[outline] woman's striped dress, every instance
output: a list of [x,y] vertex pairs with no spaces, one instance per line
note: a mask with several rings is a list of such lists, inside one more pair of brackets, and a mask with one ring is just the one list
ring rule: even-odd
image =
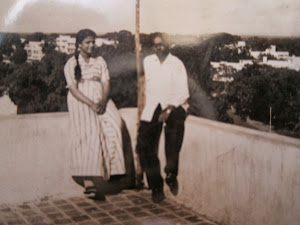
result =
[[[79,101],[69,91],[68,96],[68,108],[70,116],[72,128],[72,166],[73,176],[103,176],[106,180],[112,175],[116,175],[125,174],[125,167],[122,142],[121,127],[121,117],[113,101],[109,100],[104,114],[100,115],[96,113],[87,105]],[[109,81],[109,75],[106,63],[102,57],[94,58],[90,58],[89,63],[85,62],[80,54],[79,57],[79,63],[81,68],[82,78],[78,84],[78,88],[82,93],[95,102],[99,102],[103,95],[102,88],[102,82]],[[67,87],[77,82],[75,79],[74,70],[76,63],[75,57],[71,57],[65,65],[64,71],[67,82]]]

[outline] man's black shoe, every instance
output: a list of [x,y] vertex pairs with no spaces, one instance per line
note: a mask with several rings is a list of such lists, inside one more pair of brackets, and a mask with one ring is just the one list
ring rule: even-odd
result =
[[178,193],[178,184],[177,177],[171,174],[168,174],[166,178],[166,182],[169,187],[172,194],[176,196]]
[[152,189],[152,199],[154,203],[159,203],[165,199],[165,196],[162,188],[156,188]]

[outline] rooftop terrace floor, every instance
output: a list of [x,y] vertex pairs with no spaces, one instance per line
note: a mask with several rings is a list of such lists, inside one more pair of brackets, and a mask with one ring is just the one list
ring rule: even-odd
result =
[[198,214],[193,212],[183,206],[179,205],[167,198],[162,202],[158,204],[153,203],[151,199],[151,192],[144,189],[142,190],[124,190],[117,195],[106,195],[106,201],[95,201],[85,197],[84,195],[80,196],[62,197],[45,197],[39,200],[27,202],[17,205],[5,204],[7,205],[0,205],[0,225],[14,225],[25,224],[40,225],[65,224],[94,225],[98,224],[121,225],[181,225],[185,224],[202,225],[217,225],[215,223]]

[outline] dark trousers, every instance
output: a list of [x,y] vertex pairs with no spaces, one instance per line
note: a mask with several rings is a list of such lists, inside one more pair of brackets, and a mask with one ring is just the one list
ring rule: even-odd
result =
[[[141,166],[146,175],[148,183],[150,189],[159,188],[163,188],[163,180],[160,171],[160,164],[158,156],[158,151],[159,139],[161,134],[162,128],[163,123],[158,121],[158,118],[162,110],[160,104],[156,109],[151,122],[141,121],[138,131],[137,146],[137,151],[139,155]],[[179,153],[182,145],[184,132],[184,123],[186,116],[185,110],[181,106],[172,110],[166,122],[165,131],[165,146],[166,164],[165,171],[167,174],[171,173],[176,176],[177,176],[178,171]]]

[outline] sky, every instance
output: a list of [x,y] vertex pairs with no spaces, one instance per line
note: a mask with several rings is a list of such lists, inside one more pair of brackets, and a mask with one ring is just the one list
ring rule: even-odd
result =
[[[157,31],[166,32],[172,34],[208,34],[220,32],[225,32],[237,35],[260,35],[283,36],[300,36],[300,30],[298,27],[300,24],[300,0],[294,0],[189,0],[140,0],[140,30],[144,33],[149,33]],[[0,31],[15,32],[26,32],[65,33],[76,32],[83,28],[88,28],[92,29],[97,33],[103,33],[124,30],[135,32],[135,14],[136,0],[1,0],[0,7]]]

